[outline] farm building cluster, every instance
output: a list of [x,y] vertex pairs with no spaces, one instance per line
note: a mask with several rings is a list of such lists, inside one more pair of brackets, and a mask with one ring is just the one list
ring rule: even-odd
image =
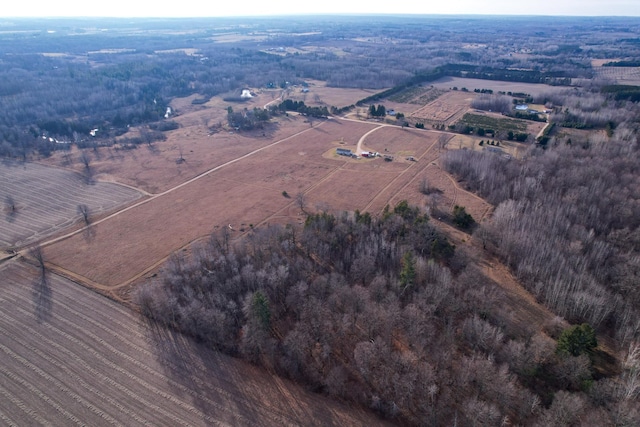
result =
[[362,157],[367,158],[371,158],[380,157],[380,153],[376,152],[366,151],[362,151],[359,155],[350,149],[341,148],[337,148],[336,150],[336,154],[343,156],[349,157],[356,158],[356,159]]

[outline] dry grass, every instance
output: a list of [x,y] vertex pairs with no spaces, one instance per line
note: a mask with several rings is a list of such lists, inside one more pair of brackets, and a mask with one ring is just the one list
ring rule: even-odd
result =
[[315,106],[324,106],[329,107],[334,106],[339,108],[351,105],[362,99],[382,91],[385,89],[377,90],[342,88],[328,87],[325,82],[313,80],[307,80],[308,88],[308,92],[303,92],[303,87],[299,86],[291,88],[285,97],[299,101],[304,101],[306,105]]
[[542,84],[524,83],[476,79],[453,77],[445,77],[431,83],[433,86],[439,89],[450,89],[454,87],[462,88],[465,87],[473,93],[474,89],[491,89],[496,93],[500,91],[507,92],[518,92],[527,93],[535,96],[543,92],[562,90],[567,89],[559,86],[553,86]]
[[[115,291],[152,272],[173,252],[219,228],[231,225],[233,237],[249,229],[249,223],[257,226],[266,222],[298,222],[300,218],[293,199],[282,197],[283,190],[292,195],[306,193],[308,208],[313,209],[330,207],[338,211],[358,209],[378,213],[387,203],[397,203],[399,193],[413,201],[407,189],[415,188],[419,176],[439,155],[436,143],[440,133],[385,126],[369,134],[364,141],[364,148],[396,156],[394,162],[386,162],[381,158],[370,160],[353,160],[335,155],[335,147],[341,145],[338,140],[354,148],[361,136],[378,126],[369,123],[334,119],[316,123],[314,128],[304,127],[302,133],[283,139],[278,144],[265,148],[264,143],[256,144],[262,150],[203,176],[172,191],[150,198],[143,203],[93,226],[90,235],[77,234],[46,247],[45,252],[50,265],[62,273],[106,291]],[[209,148],[216,154],[216,164],[235,159],[247,152],[247,146],[238,152],[231,149],[215,151],[218,146],[212,144]],[[291,131],[296,130],[304,118],[291,116]],[[456,197],[444,188],[444,197],[453,203]],[[406,160],[407,156],[417,157],[417,163]],[[133,171],[126,171],[128,177]]]
[[[357,209],[377,214],[388,204],[393,205],[404,199],[423,207],[430,201],[418,192],[420,182],[425,176],[439,191],[441,209],[451,209],[454,204],[463,204],[474,217],[483,218],[489,205],[459,188],[453,180],[436,165],[442,148],[437,140],[449,134],[425,130],[409,129],[360,121],[336,119],[313,121],[313,127],[301,116],[280,117],[268,133],[237,134],[226,131],[211,134],[203,119],[226,109],[225,102],[215,98],[204,105],[193,105],[190,98],[173,101],[181,128],[168,133],[168,141],[122,153],[106,153],[93,165],[99,178],[122,182],[155,193],[142,203],[93,225],[90,232],[71,235],[44,248],[49,265],[61,273],[117,297],[126,295],[132,284],[152,275],[170,254],[221,228],[232,226],[232,237],[239,237],[253,226],[269,223],[299,223],[302,217],[293,197],[282,197],[283,190],[292,196],[303,192],[307,198],[307,210],[328,209],[339,211]],[[354,160],[335,155],[337,146],[354,148],[362,137],[362,150],[378,151],[395,157],[391,163],[381,158]],[[278,91],[258,93],[252,104],[259,105],[275,97]],[[183,147],[184,163],[176,164],[179,145]],[[469,95],[451,91],[446,100]],[[411,155],[418,161],[406,160]]]

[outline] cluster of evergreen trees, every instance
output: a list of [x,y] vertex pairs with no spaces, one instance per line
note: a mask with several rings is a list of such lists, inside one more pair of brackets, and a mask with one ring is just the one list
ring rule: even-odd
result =
[[292,111],[297,112],[301,114],[307,115],[312,117],[325,118],[329,116],[329,112],[326,106],[318,107],[314,107],[308,106],[302,101],[296,101],[289,99],[287,99],[280,103],[278,107],[280,111]]
[[386,110],[385,106],[380,104],[376,107],[376,106],[372,104],[369,108],[369,115],[372,117],[385,117],[386,115]]

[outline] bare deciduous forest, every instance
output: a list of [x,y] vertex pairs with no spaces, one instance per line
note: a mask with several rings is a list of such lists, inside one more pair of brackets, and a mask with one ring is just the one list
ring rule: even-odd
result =
[[[177,251],[152,274],[131,279],[127,303],[154,325],[180,332],[213,349],[238,357],[335,399],[369,409],[400,425],[640,426],[640,82],[632,79],[640,57],[640,21],[634,18],[400,17],[285,18],[101,21],[106,31],[95,30],[96,22],[77,20],[7,20],[0,43],[0,154],[14,167],[74,149],[87,186],[93,185],[93,161],[117,144],[132,149],[162,141],[182,126],[173,117],[172,100],[190,97],[196,107],[223,96],[228,124],[206,124],[207,131],[267,136],[273,117],[304,117],[310,130],[333,114],[346,122],[357,120],[441,134],[432,166],[446,171],[455,188],[491,204],[483,216],[474,218],[453,198],[451,209],[444,209],[440,187],[424,178],[416,180],[415,204],[402,200],[377,211],[346,212],[339,206],[310,206],[303,191],[294,196],[301,223],[244,225],[239,236],[231,224]],[[369,89],[373,94],[350,105],[327,105],[317,96],[294,101],[292,94],[304,97],[310,80],[334,88]],[[517,322],[513,297],[496,273],[500,265],[522,285],[522,298],[545,316]],[[446,77],[514,85],[509,91],[472,87],[435,89],[430,84]],[[450,90],[470,95],[450,118],[431,103]],[[11,253],[36,261],[44,287],[50,275],[45,251],[37,245]],[[85,200],[74,200],[73,207],[89,237],[100,212]],[[26,197],[1,191],[7,228],[15,223]],[[243,108],[245,91],[278,90],[264,107]],[[424,116],[411,117],[410,107],[432,106]],[[387,154],[378,162],[395,167],[402,160]],[[533,95],[517,89],[524,83],[542,87]],[[377,157],[360,147],[361,140],[353,157]],[[447,142],[452,137],[471,141],[464,148]],[[181,145],[176,165],[188,164]],[[402,154],[407,164],[421,163],[411,155]]]

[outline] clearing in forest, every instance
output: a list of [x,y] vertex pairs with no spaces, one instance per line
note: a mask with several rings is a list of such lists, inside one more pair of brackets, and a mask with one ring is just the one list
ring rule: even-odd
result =
[[456,87],[460,89],[465,88],[471,92],[475,90],[489,89],[494,91],[494,93],[503,92],[522,93],[531,95],[535,97],[545,92],[565,91],[568,88],[561,86],[552,86],[544,84],[535,83],[513,82],[506,81],[478,79],[455,77],[444,77],[431,83],[436,88],[444,90],[450,89]]
[[[438,137],[447,134],[346,120],[323,120],[295,134],[259,148],[250,153],[218,159],[217,166],[197,178],[151,197],[121,213],[92,226],[89,234],[76,234],[44,248],[48,263],[62,273],[119,297],[133,281],[153,273],[171,253],[223,227],[229,229],[234,238],[252,229],[266,223],[299,223],[301,211],[295,196],[302,193],[306,212],[328,209],[338,211],[358,209],[378,213],[387,203],[398,203],[397,194],[415,186],[423,173],[444,174],[432,165],[439,155]],[[391,163],[380,158],[355,160],[335,155],[336,140],[354,145],[367,133],[363,146],[395,158]],[[453,207],[455,196],[444,191],[441,205]],[[303,123],[304,117],[292,116],[291,120]],[[481,216],[485,209],[481,209],[474,213]],[[408,161],[409,156],[418,161]]]

